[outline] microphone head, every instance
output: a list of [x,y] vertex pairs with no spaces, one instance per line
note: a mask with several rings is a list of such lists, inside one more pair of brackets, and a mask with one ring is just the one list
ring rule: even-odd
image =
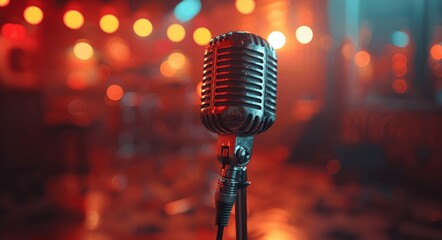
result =
[[201,93],[201,119],[206,128],[217,134],[232,134],[240,136],[249,136],[260,133],[271,127],[275,120],[276,116],[277,70],[277,57],[274,48],[264,39],[254,34],[236,31],[222,34],[212,39],[206,47],[204,61]]

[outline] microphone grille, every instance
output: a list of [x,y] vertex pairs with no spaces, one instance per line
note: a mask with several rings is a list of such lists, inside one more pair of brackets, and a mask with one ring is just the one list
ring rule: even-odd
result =
[[[276,115],[277,62],[276,54],[272,46],[259,36],[245,32],[230,32],[218,36],[211,40],[206,48],[204,58],[202,86],[201,109],[203,123],[210,130],[217,133],[235,133],[245,135],[257,134],[268,129],[274,122]],[[223,118],[226,111],[229,117]]]

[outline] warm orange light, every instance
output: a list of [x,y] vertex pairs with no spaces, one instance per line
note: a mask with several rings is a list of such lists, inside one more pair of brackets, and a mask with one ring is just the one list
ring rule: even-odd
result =
[[307,26],[300,26],[296,31],[296,39],[302,44],[308,44],[313,38],[313,32],[311,28]]
[[109,39],[106,44],[107,50],[111,58],[121,62],[127,61],[130,57],[131,53],[129,48],[125,41],[120,38],[116,37],[112,37],[114,38]]
[[430,51],[431,53],[432,58],[435,60],[441,60],[442,58],[442,44],[440,43],[438,44],[433,45]]
[[10,1],[11,0],[0,0],[0,7],[4,7],[8,5]]
[[327,161],[326,169],[327,173],[331,174],[335,174],[338,173],[341,167],[340,162],[338,160],[334,159]]
[[114,101],[116,101],[120,100],[123,96],[124,92],[121,86],[114,84],[115,85],[110,85],[107,89],[107,94],[108,98]]
[[146,37],[150,35],[152,33],[153,29],[152,23],[148,20],[143,18],[136,20],[133,26],[133,31],[134,29],[135,34],[141,37]]
[[282,32],[278,31],[273,31],[272,34],[271,32],[267,38],[268,42],[276,49],[280,49],[281,48],[285,45],[286,41],[286,37],[285,36]]
[[88,84],[87,79],[86,73],[83,71],[77,71],[70,73],[67,79],[67,85],[72,89],[76,90],[80,90],[86,88]]
[[177,52],[173,52],[175,53],[170,54],[168,58],[168,65],[172,68],[178,70],[183,68],[186,62],[186,58],[183,53]]
[[195,30],[193,34],[193,38],[196,43],[201,46],[205,46],[210,40],[212,38],[211,33],[208,29],[204,27],[200,27]]
[[63,19],[64,23],[68,28],[73,29],[78,29],[82,27],[84,23],[84,18],[82,14],[78,11],[74,10],[69,10],[64,14]]
[[107,33],[113,33],[117,30],[119,26],[119,22],[118,18],[111,14],[106,14],[108,15],[105,15],[101,18],[99,23],[101,30]]
[[173,68],[169,65],[168,61],[164,61],[160,66],[160,71],[163,76],[167,77],[171,77],[175,75],[177,70]]
[[401,79],[396,79],[392,84],[392,89],[393,89],[395,93],[400,94],[406,93],[408,88],[408,84],[405,80]]
[[235,5],[236,8],[240,13],[245,14],[249,14],[253,12],[255,8],[255,1],[253,0],[236,0]]
[[353,45],[350,43],[346,43],[342,46],[341,51],[341,53],[344,58],[348,60],[351,60],[353,57],[355,53],[355,49]]
[[358,52],[357,52],[354,58],[355,62],[355,64],[359,67],[367,67],[370,62],[371,58],[368,52],[364,51],[360,51]]
[[29,23],[33,25],[36,25],[40,23],[43,19],[43,13],[41,9],[35,6],[28,6],[24,11],[23,15],[25,20]]
[[185,30],[183,26],[179,24],[171,24],[167,29],[167,37],[173,42],[179,42],[183,40],[185,36]]
[[94,52],[92,46],[85,42],[81,41],[77,43],[76,43],[73,49],[74,55],[78,58],[82,60],[88,60],[92,58]]

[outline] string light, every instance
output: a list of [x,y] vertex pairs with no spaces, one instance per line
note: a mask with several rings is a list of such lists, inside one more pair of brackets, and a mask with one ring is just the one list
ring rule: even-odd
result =
[[0,0],[0,7],[4,7],[8,5],[10,2],[10,0]]
[[167,29],[167,37],[173,42],[179,42],[183,40],[185,36],[185,30],[183,26],[179,24],[171,24]]
[[296,31],[296,39],[302,44],[307,44],[312,41],[313,37],[313,32],[311,28],[307,26],[303,25],[305,26],[300,26]]
[[63,20],[66,26],[71,29],[78,29],[82,27],[84,23],[84,18],[82,14],[78,11],[74,10],[70,10],[66,12],[63,17]]
[[235,2],[235,6],[238,11],[243,14],[249,14],[253,12],[255,8],[255,1],[253,0],[236,0]]
[[83,41],[79,41],[81,42],[76,43],[73,49],[74,55],[78,58],[82,60],[88,60],[92,58],[93,54],[93,49],[91,45]]
[[119,100],[123,97],[124,93],[124,92],[121,86],[114,84],[112,85],[110,85],[107,89],[107,97],[112,100],[114,101],[118,101]]
[[285,45],[286,41],[286,37],[285,36],[282,32],[278,31],[273,31],[275,32],[270,33],[267,39],[270,44],[276,49],[280,49],[281,48]]
[[178,70],[183,68],[186,62],[186,58],[183,53],[177,52],[173,52],[175,53],[170,54],[167,60],[170,67],[174,69]]
[[152,23],[148,20],[143,18],[139,18],[141,19],[136,20],[134,24],[133,25],[133,30],[135,33],[137,35],[141,37],[146,37],[150,35],[152,33],[153,29]]
[[368,52],[364,51],[360,51],[356,53],[354,58],[355,64],[359,67],[364,67],[368,66],[371,60],[371,58]]
[[395,93],[399,94],[403,94],[407,92],[408,87],[408,83],[405,80],[401,79],[397,79],[393,81],[392,85],[392,89],[393,89]]
[[118,18],[111,14],[106,14],[108,15],[105,15],[101,18],[99,23],[101,30],[107,33],[113,33],[118,30],[119,26],[119,22]]
[[201,46],[205,46],[210,40],[212,38],[211,33],[208,29],[204,27],[200,27],[195,30],[193,34],[193,38],[196,43]]
[[41,9],[35,6],[28,6],[24,11],[23,15],[25,20],[29,23],[33,25],[36,25],[40,23],[43,19],[44,14],[43,13]]

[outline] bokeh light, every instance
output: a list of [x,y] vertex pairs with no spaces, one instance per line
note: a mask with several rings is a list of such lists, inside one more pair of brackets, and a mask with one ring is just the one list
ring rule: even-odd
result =
[[88,83],[88,79],[87,75],[85,71],[74,71],[69,74],[67,80],[67,84],[71,89],[76,90],[81,90],[85,88],[89,85]]
[[169,55],[167,60],[170,67],[174,69],[178,70],[183,68],[186,62],[186,58],[185,55],[179,52],[175,52]]
[[407,92],[408,87],[408,83],[403,79],[397,79],[393,81],[392,86],[393,91],[398,94],[403,94]]
[[73,29],[78,29],[82,27],[84,23],[84,18],[82,14],[78,11],[74,10],[69,10],[64,14],[63,19],[64,23],[68,28]]
[[201,10],[201,1],[199,0],[184,0],[179,3],[178,3],[174,9],[174,14],[177,19],[182,22],[186,22],[190,20],[196,16]]
[[235,2],[235,6],[238,11],[243,14],[249,14],[253,12],[255,8],[255,1],[253,0],[236,0]]
[[403,48],[407,46],[409,42],[409,38],[408,34],[402,31],[395,31],[392,35],[392,43],[396,46]]
[[430,51],[431,55],[434,60],[441,60],[442,58],[442,43],[437,43],[439,44],[436,44],[432,46]]
[[151,22],[147,19],[141,18],[137,20],[136,20],[134,24],[133,25],[133,30],[135,33],[137,35],[141,37],[145,37],[149,36],[152,32],[153,30],[153,26]]
[[346,59],[349,60],[350,60],[354,57],[355,51],[354,45],[350,43],[346,43],[342,46],[341,51],[342,56]]
[[393,55],[392,60],[393,64],[395,62],[402,62],[406,64],[407,62],[407,56],[405,54],[401,53],[397,53]]
[[88,60],[92,58],[94,51],[91,45],[90,44],[83,41],[80,41],[76,43],[73,49],[74,55],[78,58],[82,60]]
[[272,31],[274,32],[270,33],[267,39],[270,44],[276,49],[280,49],[281,48],[285,45],[286,41],[286,37],[285,36],[282,32],[278,31]]
[[112,37],[114,38],[109,39],[106,44],[106,48],[109,55],[112,59],[122,62],[126,61],[130,58],[131,54],[130,49],[128,45],[125,41],[120,38],[116,37]]
[[28,6],[24,11],[23,15],[25,20],[29,23],[33,25],[37,25],[38,24],[43,20],[43,15],[44,17],[43,11],[39,8],[35,6]]
[[171,24],[167,29],[167,36],[170,41],[175,42],[179,42],[183,40],[185,36],[185,30],[183,26],[179,24]]
[[10,1],[11,0],[0,0],[0,7],[4,7],[8,5]]
[[296,31],[296,39],[302,44],[307,44],[312,41],[313,37],[313,32],[311,28],[307,26],[300,26]]
[[119,100],[123,97],[124,93],[123,88],[121,86],[114,84],[112,85],[110,85],[107,89],[107,97],[110,99],[114,101],[118,101]]
[[170,66],[168,61],[164,61],[160,66],[160,71],[163,76],[168,77],[173,77],[176,73],[178,71]]
[[111,14],[107,14],[102,17],[101,18],[99,23],[101,30],[107,33],[113,33],[118,30],[119,26],[119,21],[117,17]]
[[393,63],[392,68],[394,74],[398,77],[402,77],[406,75],[407,71],[407,66],[405,62],[401,61],[397,61]]
[[327,161],[326,169],[327,173],[332,174],[332,175],[338,173],[341,167],[341,165],[339,161],[335,159],[334,159]]
[[208,29],[204,27],[200,27],[195,30],[193,34],[193,38],[196,43],[201,46],[205,46],[210,40],[212,37],[211,33]]
[[23,25],[17,24],[7,23],[2,26],[1,32],[4,37],[14,40],[23,40],[26,36],[26,29]]
[[354,58],[355,64],[359,67],[364,67],[368,66],[371,60],[371,58],[368,52],[364,51],[360,51],[356,53]]

